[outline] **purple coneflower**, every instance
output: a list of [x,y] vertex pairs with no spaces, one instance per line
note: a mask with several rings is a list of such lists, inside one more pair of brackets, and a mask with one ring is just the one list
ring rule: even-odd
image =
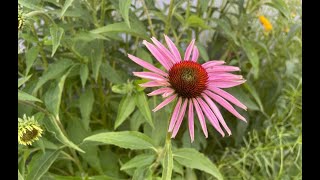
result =
[[205,120],[205,116],[216,130],[224,137],[225,134],[220,125],[231,135],[231,132],[224,120],[218,108],[214,102],[216,102],[238,118],[246,122],[245,118],[236,111],[230,103],[246,110],[248,108],[229,93],[221,89],[233,87],[246,82],[241,75],[232,74],[229,72],[240,71],[239,67],[223,65],[225,61],[209,61],[203,64],[196,63],[200,53],[195,45],[195,40],[193,39],[187,48],[183,60],[177,48],[171,40],[165,34],[165,40],[168,46],[168,49],[155,38],[151,38],[154,45],[144,40],[143,43],[153,55],[166,70],[165,72],[149,63],[129,54],[128,57],[133,61],[151,72],[133,72],[134,75],[151,81],[139,85],[143,87],[160,87],[160,88],[148,94],[149,96],[160,95],[166,99],[153,109],[154,113],[159,110],[174,100],[178,99],[171,118],[168,131],[172,133],[172,139],[176,136],[188,107],[188,121],[190,137],[192,143],[194,140],[194,109],[195,109],[203,131],[206,138],[208,137],[208,133]]

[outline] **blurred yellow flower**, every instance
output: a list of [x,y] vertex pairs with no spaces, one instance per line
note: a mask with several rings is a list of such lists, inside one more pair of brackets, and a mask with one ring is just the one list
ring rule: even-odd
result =
[[265,16],[261,15],[262,16],[259,16],[260,23],[263,25],[265,31],[268,32],[272,30],[272,24],[270,22]]

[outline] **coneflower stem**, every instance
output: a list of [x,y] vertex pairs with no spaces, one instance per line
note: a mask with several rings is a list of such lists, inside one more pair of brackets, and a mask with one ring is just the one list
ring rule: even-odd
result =
[[172,13],[173,9],[174,0],[171,0],[170,3],[168,15],[168,20],[167,18],[165,29],[164,34],[168,34],[171,24]]

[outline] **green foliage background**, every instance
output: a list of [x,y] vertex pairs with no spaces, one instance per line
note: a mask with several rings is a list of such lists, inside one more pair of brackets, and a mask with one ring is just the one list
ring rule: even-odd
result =
[[[79,179],[101,180],[108,179],[301,179],[301,146],[302,142],[301,129],[301,93],[302,89],[301,68],[302,57],[301,46],[301,0],[275,0],[222,0],[184,1],[180,0],[160,2],[151,0],[19,0],[22,10],[23,27],[19,30],[18,55],[18,117],[26,115],[35,117],[45,130],[43,137],[28,147],[19,145],[18,157],[18,171],[19,179],[35,180],[40,179],[56,179],[60,180]],[[167,123],[172,109],[171,105],[156,113],[149,111],[162,101],[160,97],[149,98],[145,95],[152,88],[144,89],[137,85],[145,80],[134,78],[131,72],[143,69],[127,58],[127,52],[152,63],[159,65],[142,44],[143,39],[148,40],[153,36],[163,42],[163,34],[169,35],[182,53],[193,37],[200,52],[200,64],[209,60],[224,59],[228,64],[239,66],[247,82],[243,85],[227,90],[248,106],[248,111],[237,110],[247,118],[248,123],[242,122],[223,109],[222,113],[233,132],[232,136],[222,138],[210,125],[209,138],[205,139],[196,120],[195,141],[191,144],[187,128],[187,123],[183,123],[177,137],[166,144]],[[267,34],[257,18],[261,15],[267,16],[274,28]]]

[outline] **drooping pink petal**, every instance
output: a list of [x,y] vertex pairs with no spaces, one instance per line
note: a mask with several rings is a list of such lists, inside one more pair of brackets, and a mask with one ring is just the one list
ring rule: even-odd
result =
[[177,94],[175,94],[171,96],[166,99],[155,108],[151,111],[155,112],[159,110],[171,102],[176,98]]
[[183,98],[179,97],[178,101],[174,109],[170,122],[168,132],[171,132],[172,131],[174,126],[177,121],[181,105],[182,101],[182,99]]
[[223,90],[213,86],[210,86],[207,88],[217,94],[226,99],[237,106],[245,110],[247,110],[247,107],[232,95],[227,92]]
[[200,107],[198,103],[195,98],[192,98],[193,103],[195,107],[199,120],[203,131],[206,138],[208,137],[208,134],[206,125],[204,116]]
[[231,81],[243,80],[243,76],[241,75],[237,75],[229,73],[224,73],[218,74],[212,73],[208,73],[209,77],[208,81],[209,80],[210,81],[217,80],[224,81],[222,80]]
[[188,101],[188,99],[185,99],[185,100],[181,108],[181,111],[180,111],[178,119],[174,127],[173,132],[171,137],[174,138],[176,135],[180,127],[185,114],[186,109]]
[[221,128],[219,124],[219,122],[215,116],[214,114],[206,103],[200,98],[196,98],[196,99],[200,105],[201,108],[209,120],[210,122],[217,131],[218,131],[224,138],[225,134]]
[[163,94],[162,95],[163,98],[165,98],[173,94],[174,92],[175,94],[175,90],[172,89],[168,91]]
[[210,98],[204,93],[201,94],[203,98],[204,98],[208,105],[213,111],[213,112],[216,116],[219,121],[225,129],[229,135],[229,136],[231,135],[231,131],[225,122],[223,116],[221,114],[219,109],[218,108]]
[[233,108],[231,104],[221,97],[220,96],[213,93],[208,90],[205,90],[204,93],[206,94],[217,102],[227,110],[241,120],[245,121],[246,123],[246,119],[242,116]]
[[156,45],[158,49],[167,59],[171,60],[174,64],[179,62],[180,60],[175,58],[175,56],[173,56],[173,54],[161,43],[154,37],[151,38],[151,39],[155,45]]
[[139,86],[147,88],[145,87],[152,87],[165,86],[169,86],[170,84],[166,81],[150,81],[145,83],[139,84]]
[[194,140],[194,115],[193,108],[193,104],[191,100],[189,100],[189,105],[188,118],[189,134],[190,134],[191,142],[195,141]]
[[148,49],[152,54],[162,65],[163,66],[164,66],[166,70],[169,70],[171,68],[172,64],[172,62],[163,57],[163,56],[154,45],[144,40],[143,43]]
[[235,66],[220,65],[218,66],[212,66],[205,68],[207,71],[208,72],[216,72],[221,71],[225,72],[240,71],[240,68]]
[[128,57],[133,61],[139,65],[151,71],[159,74],[166,77],[168,76],[168,74],[157,68],[151,64],[138,58],[139,57],[136,57],[130,54],[128,54]]
[[225,63],[225,61],[216,60],[212,60],[207,62],[203,64],[202,63],[202,67],[206,69],[207,68],[214,66],[221,65]]
[[199,56],[199,52],[197,47],[195,45],[194,47],[192,57],[192,59],[191,60],[195,62],[198,60]]
[[195,40],[196,39],[192,39],[192,40],[188,46],[185,52],[184,59],[185,60],[190,60],[190,56],[194,46]]
[[181,57],[179,52],[177,48],[173,42],[172,42],[168,36],[164,35],[165,37],[166,42],[170,50],[176,59],[177,60],[178,58],[179,62],[181,61]]
[[219,88],[228,88],[232,87],[237,86],[244,83],[245,82],[247,81],[245,80],[230,81],[216,80],[211,81],[213,80],[209,81],[211,83],[215,86]]
[[167,81],[167,79],[160,75],[155,73],[149,72],[133,72],[134,75],[138,77],[144,78],[157,81]]
[[147,93],[148,96],[152,96],[166,93],[174,90],[170,89],[172,88],[165,87],[167,88],[162,88],[155,90],[148,94]]

